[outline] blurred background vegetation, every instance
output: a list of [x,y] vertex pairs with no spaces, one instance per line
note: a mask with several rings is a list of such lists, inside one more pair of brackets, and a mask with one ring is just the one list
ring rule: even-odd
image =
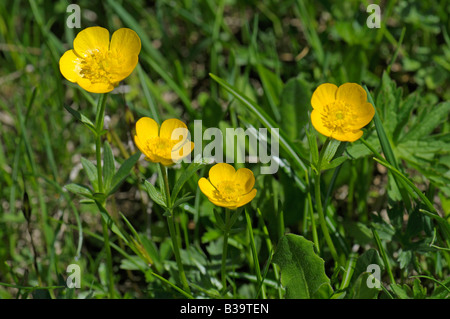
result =
[[[450,127],[448,119],[450,91],[450,3],[446,1],[379,1],[381,12],[381,28],[369,29],[366,25],[368,1],[274,1],[229,0],[139,1],[76,1],[81,9],[81,29],[70,29],[66,25],[68,1],[32,0],[0,1],[0,282],[15,286],[0,285],[0,298],[31,297],[103,297],[106,293],[103,241],[97,208],[63,188],[70,183],[86,184],[88,179],[82,167],[81,156],[94,161],[94,138],[65,108],[70,106],[93,120],[97,97],[66,81],[59,72],[58,60],[82,28],[101,25],[112,32],[121,27],[128,27],[139,33],[142,43],[139,66],[109,98],[106,113],[107,138],[119,164],[136,151],[132,138],[135,121],[141,116],[178,117],[192,127],[194,119],[202,119],[204,127],[262,127],[257,118],[210,78],[209,73],[217,75],[257,102],[305,154],[310,153],[307,138],[311,93],[320,83],[363,83],[371,90],[396,156],[402,168],[435,205],[442,217],[448,218],[450,211]],[[384,167],[376,163],[361,142],[347,146],[345,162],[336,177],[331,170],[324,177],[324,189],[331,184],[328,209],[343,254],[363,254],[376,246],[369,225],[377,229],[398,283],[407,285],[398,288],[403,297],[445,297],[445,289],[435,281],[448,282],[449,254],[436,243],[436,231],[430,218],[419,213],[420,206],[405,203]],[[295,180],[305,176],[292,176],[288,164],[275,175],[257,175],[258,197],[250,204],[261,266],[268,260],[270,242],[275,244],[285,230],[311,238],[307,194]],[[142,186],[142,179],[155,180],[156,166],[142,161],[108,203],[108,212],[118,220],[121,211],[142,236],[145,249],[154,259],[153,271],[171,280],[176,269],[161,209],[152,203]],[[194,177],[183,191],[198,195],[182,207],[178,224],[182,238],[189,279],[197,284],[197,295],[214,296],[217,275],[220,267],[221,233],[214,225],[212,206],[199,192]],[[180,297],[177,292],[147,271],[147,267],[113,235],[115,278],[118,297]],[[257,289],[252,274],[252,262],[246,232],[236,232],[231,239],[230,263],[236,269],[229,275],[235,279],[234,297],[253,297]],[[63,286],[67,264],[78,263],[82,266],[83,290],[29,288]],[[271,297],[280,297],[274,269],[267,272],[268,286],[272,287]],[[375,129],[369,128],[365,139],[380,150]],[[179,175],[180,169],[169,170],[172,181]],[[358,290],[348,294],[355,297],[365,292]],[[327,274],[335,273],[327,262]],[[428,278],[409,278],[420,273]],[[80,231],[84,242],[79,247]]]

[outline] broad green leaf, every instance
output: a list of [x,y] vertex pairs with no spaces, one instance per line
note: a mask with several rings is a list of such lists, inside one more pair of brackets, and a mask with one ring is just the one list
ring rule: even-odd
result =
[[412,294],[411,288],[406,285],[400,286],[402,285],[395,284],[391,284],[390,286],[393,291],[398,298],[403,299],[411,299],[410,295]]
[[363,273],[359,275],[355,282],[353,286],[353,292],[352,299],[376,299],[378,295],[381,290],[381,288],[377,288],[376,286],[372,287],[369,287],[367,283],[369,279],[370,282],[374,279],[370,278],[369,278],[372,274],[367,272],[363,272]]
[[130,173],[133,167],[140,157],[141,153],[141,152],[138,151],[127,159],[128,160],[125,160],[116,173],[113,177],[111,183],[109,194],[111,194],[115,192],[123,181]]
[[280,266],[281,272],[281,283],[286,289],[286,298],[308,299],[311,298],[326,298],[330,297],[332,290],[329,278],[325,275],[324,261],[315,253],[313,248],[314,244],[301,236],[292,234],[287,234],[281,238],[277,246],[272,262]]
[[382,274],[384,270],[384,264],[377,250],[371,248],[363,253],[357,260],[355,266],[351,285],[353,285],[358,277],[362,274],[366,272],[368,272],[368,267],[371,265],[378,265],[380,268],[380,274]]
[[105,191],[107,194],[109,189],[110,188],[112,179],[115,173],[115,162],[113,153],[109,144],[107,141],[105,141],[103,151],[103,166],[103,176],[104,180],[103,180]]
[[81,159],[81,163],[88,178],[92,185],[95,192],[99,191],[98,190],[98,176],[97,167],[90,161],[83,157]]
[[167,208],[167,203],[166,205],[165,199],[161,193],[156,189],[154,185],[149,182],[150,181],[145,180],[145,182],[144,182],[147,192],[153,201],[159,205],[164,208]]

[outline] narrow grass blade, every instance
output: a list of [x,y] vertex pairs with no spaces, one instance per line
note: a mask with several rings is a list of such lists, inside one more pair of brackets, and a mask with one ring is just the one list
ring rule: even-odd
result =
[[[275,132],[271,129],[278,127],[278,125],[257,105],[246,97],[235,88],[219,77],[215,75],[210,73],[210,76],[244,105],[249,111],[253,113],[266,128],[270,130],[272,134]],[[297,166],[304,171],[306,171],[308,165],[309,167],[309,162],[299,149],[290,141],[286,137],[283,131],[279,130],[279,140],[281,146],[288,154],[294,161]]]

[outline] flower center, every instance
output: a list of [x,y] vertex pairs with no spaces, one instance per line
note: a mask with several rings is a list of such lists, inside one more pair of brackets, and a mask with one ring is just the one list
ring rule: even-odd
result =
[[240,184],[233,181],[222,181],[216,186],[216,190],[214,192],[215,197],[216,195],[216,199],[222,202],[235,203],[239,201],[241,196],[244,194],[244,191]]
[[147,140],[146,145],[148,152],[158,157],[166,159],[172,159],[172,151],[173,147],[177,144],[177,141],[170,140],[166,138],[156,137]]
[[345,133],[352,130],[352,122],[356,119],[356,115],[352,111],[351,106],[341,101],[336,101],[325,106],[321,114],[321,118],[324,126],[330,131],[335,132]]
[[117,68],[116,56],[117,55],[110,51],[103,52],[97,49],[96,49],[87,54],[83,58],[81,64],[81,68],[80,75],[84,78],[88,79],[92,83],[109,83],[113,84],[113,77]]

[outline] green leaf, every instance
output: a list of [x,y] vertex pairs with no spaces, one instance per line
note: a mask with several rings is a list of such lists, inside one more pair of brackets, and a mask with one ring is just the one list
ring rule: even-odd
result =
[[65,189],[66,189],[71,192],[76,194],[86,196],[84,197],[92,198],[92,193],[90,189],[86,186],[73,183],[70,184],[66,185],[65,184]]
[[98,190],[98,178],[97,174],[98,174],[96,166],[90,161],[83,157],[81,159],[81,163],[86,174],[93,187],[94,191],[97,192]]
[[292,78],[287,81],[281,94],[280,101],[280,111],[282,120],[280,123],[281,128],[285,131],[287,136],[293,141],[301,140],[305,133],[305,127],[309,120],[309,116],[308,113],[310,109],[311,89],[310,84],[306,81],[300,78]]
[[172,209],[174,209],[184,203],[187,202],[192,199],[196,197],[194,196],[187,196],[190,194],[188,193],[182,197],[177,199],[173,204]]
[[322,170],[326,170],[334,168],[340,165],[346,161],[347,159],[347,157],[345,156],[341,156],[337,158],[328,163],[329,162],[325,162],[321,164],[321,168]]
[[393,291],[397,296],[398,298],[403,299],[411,299],[411,297],[410,296],[412,292],[410,288],[406,285],[400,286],[402,285],[395,284],[391,284],[390,286]]
[[129,245],[128,236],[124,235],[117,224],[116,223],[111,217],[102,203],[96,200],[95,199],[95,203],[99,209],[101,215],[104,220],[108,226],[108,227],[111,231],[117,235],[128,245]]
[[373,119],[378,136],[381,146],[388,162],[395,167],[398,168],[398,164],[389,140],[380,117],[379,113],[371,95],[369,91],[366,86],[364,86],[366,90],[368,98],[368,102],[372,104],[375,109],[375,114]]
[[371,265],[378,265],[380,268],[380,273],[383,273],[384,269],[384,264],[377,250],[371,248],[363,253],[357,260],[355,266],[351,285],[353,285],[358,277],[362,274],[368,271],[368,266]]
[[172,203],[175,203],[177,197],[183,186],[196,172],[207,164],[207,160],[205,159],[194,159],[194,160],[183,172],[180,177],[176,181],[172,191],[171,197]]
[[115,173],[115,162],[113,153],[109,144],[107,141],[105,141],[103,151],[104,151],[103,158],[104,163],[103,170],[104,186],[106,191],[104,192],[108,193],[109,187],[110,189],[112,179]]
[[[368,98],[368,102],[372,104],[375,109],[375,114],[373,119],[379,140],[384,154],[388,162],[397,169],[399,169],[399,166],[393,150],[391,146],[391,143],[385,130],[378,111],[371,95],[369,91],[365,85],[364,87],[367,93]],[[410,201],[408,197],[407,190],[405,190],[403,185],[401,181],[395,176],[393,176],[399,190],[401,196],[405,205],[410,206]]]
[[309,145],[309,148],[311,156],[311,163],[317,166],[319,158],[319,154],[318,149],[317,140],[311,125],[310,125],[309,129],[306,133]]
[[355,299],[376,299],[376,298],[381,290],[381,288],[372,287],[371,289],[367,284],[367,281],[372,274],[368,272],[364,272],[360,274],[356,280],[355,284],[353,286],[353,294],[352,298]]
[[78,120],[81,122],[87,127],[95,134],[97,134],[96,131],[95,127],[91,120],[85,116],[81,113],[77,111],[69,106],[64,104],[65,109],[70,113]]
[[165,208],[167,208],[167,205],[163,196],[155,187],[155,186],[146,180],[145,180],[144,184],[146,188],[147,192],[153,201],[159,205]]
[[264,91],[270,106],[273,114],[276,120],[278,121],[282,119],[278,107],[279,101],[278,99],[281,93],[283,87],[283,83],[277,75],[260,64],[259,63],[256,67],[263,86]]
[[408,131],[408,133],[401,139],[404,141],[417,140],[428,135],[433,132],[433,130],[443,122],[446,121],[450,112],[450,101],[446,101],[441,103],[434,107],[433,107],[432,111],[427,114],[423,121],[421,121]]
[[213,211],[217,225],[222,231],[225,230],[225,223],[222,218],[220,214],[214,206]]
[[324,163],[329,163],[333,158],[338,148],[341,143],[341,141],[333,139],[331,139],[326,149],[325,150],[323,157],[323,160],[326,162]]
[[127,159],[124,162],[113,177],[111,183],[109,194],[111,194],[115,192],[123,181],[130,173],[133,167],[140,157],[141,153],[141,152],[138,151]]
[[281,270],[281,283],[286,289],[286,298],[295,298],[299,299],[312,298],[326,298],[330,297],[332,290],[329,278],[325,275],[324,261],[315,253],[313,248],[314,244],[301,236],[292,234],[287,234],[281,238],[277,246],[272,262],[280,266]]

